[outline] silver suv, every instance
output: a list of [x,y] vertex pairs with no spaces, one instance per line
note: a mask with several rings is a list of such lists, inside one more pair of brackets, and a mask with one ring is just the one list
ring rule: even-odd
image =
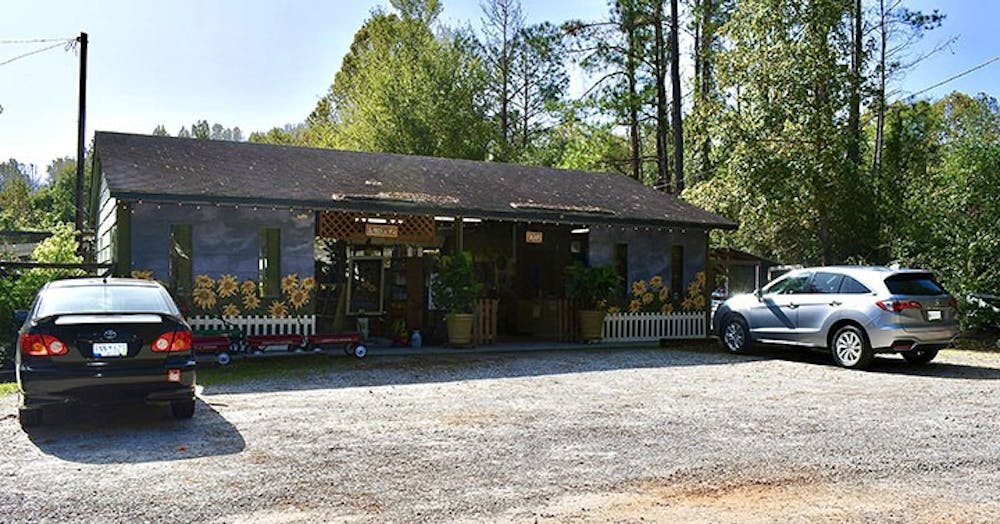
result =
[[724,349],[734,353],[746,353],[754,342],[830,349],[836,363],[847,368],[866,368],[876,353],[899,353],[909,362],[919,364],[930,362],[942,348],[947,347],[958,334],[956,300],[944,290],[931,273],[926,271],[877,267],[839,266],[798,269],[787,273],[753,294],[732,297],[720,306],[713,319],[713,329]]

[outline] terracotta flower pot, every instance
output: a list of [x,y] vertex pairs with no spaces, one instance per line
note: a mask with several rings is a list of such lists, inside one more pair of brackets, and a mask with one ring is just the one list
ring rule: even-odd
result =
[[448,314],[446,317],[446,323],[449,339],[449,344],[453,346],[467,346],[472,344],[472,331],[474,319],[474,314]]
[[583,342],[596,341],[602,339],[602,330],[606,312],[602,310],[579,310],[578,312],[581,338]]

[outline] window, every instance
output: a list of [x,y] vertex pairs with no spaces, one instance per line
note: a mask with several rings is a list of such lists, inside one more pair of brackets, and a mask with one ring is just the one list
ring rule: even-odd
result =
[[844,276],[839,292],[842,294],[866,294],[871,292],[868,288],[853,278],[848,276]]
[[765,290],[765,294],[801,294],[807,292],[811,273],[800,273],[788,276],[774,283]]
[[670,274],[670,287],[672,295],[676,297],[681,296],[684,290],[683,273],[684,249],[682,245],[673,245],[671,251]]
[[281,294],[280,286],[281,274],[280,256],[281,252],[280,229],[274,228],[265,228],[260,230],[259,244],[260,248],[259,257],[259,279],[261,296],[276,296]]
[[39,299],[35,316],[39,318],[56,315],[87,313],[161,313],[173,315],[180,314],[172,302],[158,286],[106,285],[95,285],[91,286],[67,286],[46,290]]
[[928,296],[945,294],[946,292],[936,281],[931,273],[903,273],[891,276],[885,279],[885,283],[891,293],[901,295],[923,295]]
[[621,279],[623,284],[624,294],[623,296],[628,296],[629,289],[628,272],[628,245],[624,243],[619,243],[615,245],[614,252],[614,267],[615,271]]
[[831,273],[820,272],[816,273],[810,286],[809,293],[822,294],[837,294],[844,276],[842,275]]
[[170,225],[170,250],[169,259],[170,287],[176,293],[189,293],[192,288],[193,258],[192,225]]

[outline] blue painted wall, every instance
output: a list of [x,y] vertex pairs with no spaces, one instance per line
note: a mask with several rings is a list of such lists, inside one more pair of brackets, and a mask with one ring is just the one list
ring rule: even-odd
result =
[[641,279],[648,280],[651,276],[658,275],[669,281],[672,245],[684,246],[684,260],[683,281],[685,288],[695,275],[705,269],[706,255],[706,231],[699,229],[678,229],[659,231],[636,231],[632,228],[606,227],[591,227],[589,235],[589,260],[591,265],[612,265],[614,261],[614,252],[615,244],[623,243],[628,245],[628,283]]
[[259,235],[262,228],[281,228],[281,275],[297,273],[300,279],[314,275],[314,214],[310,212],[291,213],[287,210],[255,210],[242,208],[203,206],[199,209],[192,205],[160,205],[148,203],[134,204],[131,225],[132,270],[152,270],[155,278],[166,282],[169,276],[170,225],[192,224],[193,262],[193,275],[205,274],[217,279],[221,274],[233,274],[240,280],[249,279],[258,280]]

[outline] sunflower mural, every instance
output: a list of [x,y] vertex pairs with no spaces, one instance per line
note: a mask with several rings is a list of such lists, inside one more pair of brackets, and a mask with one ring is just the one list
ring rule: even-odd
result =
[[294,273],[283,276],[281,280],[281,289],[283,293],[287,293],[299,286],[298,275]]
[[149,270],[132,270],[131,273],[131,277],[135,279],[148,280],[153,280],[153,271]]
[[213,288],[209,287],[196,287],[192,293],[192,301],[194,305],[203,310],[213,310],[217,303],[217,296]]
[[704,290],[706,276],[704,272],[699,272],[689,284],[687,290],[687,295],[680,306],[686,311],[693,311],[704,310],[707,305]]
[[167,284],[164,282],[155,278],[154,270],[132,270],[130,274],[131,278],[144,280],[153,281],[158,283],[165,288],[167,288]]
[[704,296],[705,272],[698,272],[688,285],[686,295],[683,300],[674,301],[668,288],[668,284],[662,276],[655,275],[646,280],[634,281],[631,285],[631,295],[625,309],[632,313],[646,312],[653,313],[670,313],[678,310],[689,311],[703,311],[706,306],[706,300]]
[[226,274],[219,278],[217,286],[217,292],[219,297],[224,298],[229,298],[236,294],[239,288],[236,277],[234,275]]
[[269,315],[273,317],[280,318],[287,317],[288,311],[283,301],[276,300],[272,301],[268,309]]
[[222,309],[222,313],[223,317],[230,318],[237,317],[241,315],[240,308],[234,304],[230,303],[225,305]]
[[195,287],[190,296],[194,314],[201,315],[219,316],[230,318],[246,315],[258,315],[262,314],[280,318],[292,315],[303,315],[310,314],[313,297],[317,285],[314,277],[299,278],[298,274],[287,274],[281,280],[281,296],[261,296],[259,283],[252,279],[240,280],[236,275],[224,274],[214,278],[210,274],[195,275]]
[[240,293],[245,296],[250,295],[256,295],[258,292],[258,286],[257,282],[249,279],[240,284]]

